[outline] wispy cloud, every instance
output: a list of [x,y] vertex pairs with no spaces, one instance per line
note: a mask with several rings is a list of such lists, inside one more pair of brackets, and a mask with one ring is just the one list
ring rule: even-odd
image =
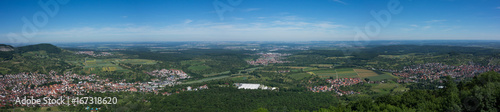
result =
[[284,40],[342,40],[342,38],[349,37],[351,36],[351,29],[343,25],[332,22],[326,21],[319,22],[315,21],[295,20],[286,20],[282,18],[268,18],[271,19],[275,19],[265,22],[259,21],[244,23],[211,22],[192,22],[197,20],[187,19],[182,23],[160,26],[140,26],[132,25],[128,26],[104,27],[83,27],[67,29],[57,29],[45,30],[38,33],[39,40],[32,40],[35,41],[40,41],[59,39],[70,41],[89,41],[90,38],[99,40],[100,41],[113,41],[117,39],[133,41],[137,40],[146,39],[150,41],[172,40],[177,41],[190,41],[194,40],[201,41],[235,40],[239,41],[252,40],[269,40],[273,41]]
[[244,20],[244,18],[234,17],[232,18],[235,20]]
[[188,23],[194,22],[190,19],[187,19],[183,22],[186,24],[190,24]]
[[416,29],[413,28],[401,28],[402,31],[412,31]]
[[257,19],[266,19],[268,17],[257,17]]
[[424,29],[424,30],[432,28],[432,26],[425,26],[421,28]]
[[247,8],[249,9],[245,9],[242,11],[246,12],[257,11],[262,9],[260,8]]
[[439,23],[447,21],[448,20],[428,20],[430,21],[425,21],[425,23]]
[[414,25],[409,25],[412,27],[420,27],[418,25],[412,24]]
[[346,5],[348,4],[340,0],[332,0],[332,1]]
[[128,18],[128,16],[122,16],[122,18]]
[[500,5],[499,7],[496,7],[496,9],[500,9]]

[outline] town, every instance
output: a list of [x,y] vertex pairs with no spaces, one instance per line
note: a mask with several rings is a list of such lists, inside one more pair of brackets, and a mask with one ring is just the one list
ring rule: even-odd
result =
[[291,61],[280,61],[286,56],[290,56],[291,54],[272,53],[259,53],[255,55],[260,55],[260,57],[254,61],[248,60],[250,61],[247,61],[248,64],[253,65],[266,65],[274,63],[288,63]]
[[[142,82],[126,83],[125,80],[111,81],[107,78],[100,78],[95,74],[87,75],[87,76],[75,74],[71,72],[66,72],[60,76],[56,71],[51,71],[48,75],[30,72],[29,73],[7,74],[0,77],[0,107],[9,106],[36,106],[34,105],[12,105],[16,98],[24,96],[32,96],[36,98],[41,97],[50,97],[54,98],[63,97],[74,97],[77,95],[85,95],[90,92],[99,92],[103,93],[108,92],[151,92],[156,94],[160,94],[161,87],[170,86],[180,84],[179,79],[183,79],[190,78],[190,76],[180,70],[170,69],[171,70],[164,69],[160,70],[156,70],[147,73],[153,76],[164,77],[169,77],[160,82],[157,78],[151,82]],[[208,89],[207,85],[197,87],[197,90]],[[56,104],[42,104],[38,106],[56,106]],[[170,95],[174,93],[163,92],[162,95]],[[179,91],[175,92],[179,94]]]
[[429,63],[425,64],[421,64],[412,66],[404,67],[404,69],[399,71],[396,71],[392,74],[403,78],[404,79],[398,79],[398,82],[403,83],[413,82],[426,81],[439,81],[440,79],[441,78],[445,76],[449,76],[458,80],[470,79],[477,75],[485,72],[492,71],[500,72],[500,66],[495,66],[487,65],[489,66],[471,65],[463,65],[457,66],[447,65],[440,63]]
[[[348,86],[357,84],[361,82],[360,78],[340,78],[336,79],[328,79],[324,80],[331,86],[324,85],[326,86],[320,86],[308,87],[309,91],[316,92],[326,92],[333,91],[339,95],[341,96],[344,95],[356,94],[360,94],[360,92],[348,91],[344,91],[340,89],[339,88],[339,87],[344,86]],[[308,82],[311,83],[313,82]]]

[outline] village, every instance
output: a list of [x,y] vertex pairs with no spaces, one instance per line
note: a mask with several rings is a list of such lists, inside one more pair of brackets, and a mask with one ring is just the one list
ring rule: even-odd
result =
[[251,60],[247,61],[248,64],[253,65],[266,65],[274,63],[289,63],[289,61],[282,61],[280,60],[284,58],[284,56],[290,56],[291,54],[272,53],[259,53],[255,55],[260,55],[260,57],[254,61]]
[[79,51],[74,54],[83,54],[96,57],[103,56],[109,56],[114,55],[112,53],[108,52],[104,52],[96,53],[93,51]]
[[[180,70],[170,69],[171,70],[163,69],[161,70],[156,70],[147,73],[153,76],[164,77],[169,77],[162,81],[155,79],[150,82],[141,82],[127,83],[123,80],[113,82],[106,78],[104,79],[100,78],[95,73],[87,76],[75,74],[71,72],[66,72],[60,76],[56,71],[51,71],[48,75],[35,73],[21,73],[4,75],[0,77],[0,107],[9,106],[29,106],[27,105],[12,105],[11,103],[15,101],[19,97],[25,96],[42,97],[50,97],[54,98],[63,97],[74,97],[77,95],[85,95],[90,92],[99,92],[103,93],[108,92],[152,92],[156,94],[169,95],[181,92],[178,91],[174,93],[163,92],[161,94],[158,90],[163,90],[159,87],[172,86],[178,84],[181,84],[177,81],[181,79],[191,78],[187,74]],[[202,85],[204,86],[197,87],[196,90],[208,89],[208,85]],[[54,104],[42,104],[38,106],[57,106]]]
[[487,65],[489,66],[471,65],[463,65],[457,66],[447,65],[440,63],[428,63],[426,64],[422,64],[406,67],[405,66],[403,70],[393,72],[393,75],[396,76],[402,77],[402,79],[398,79],[397,83],[398,82],[403,83],[413,82],[426,81],[440,81],[441,77],[449,76],[458,80],[468,79],[472,78],[477,75],[485,72],[492,71],[500,72],[500,66],[495,66]]
[[[160,92],[162,87],[178,85],[182,83],[178,80],[192,78],[182,70],[172,69],[161,69],[144,73],[156,77],[149,82],[136,82],[130,83],[125,80],[111,81],[106,78],[100,78],[97,74],[85,75],[79,75],[71,72],[67,72],[60,74],[54,71],[50,71],[49,74],[43,74],[28,72],[13,74],[2,75],[0,78],[0,107],[11,106],[33,106],[31,105],[13,105],[12,103],[19,97],[25,96],[42,97],[50,97],[54,98],[61,97],[74,97],[78,95],[85,95],[91,92],[144,92],[165,95],[167,96],[185,91],[197,91],[209,88],[206,84],[198,87],[193,87],[189,86],[185,89],[180,90],[171,93],[167,92]],[[478,74],[493,70],[499,72],[500,67],[496,66],[463,65],[459,66],[453,66],[440,63],[430,63],[426,64],[422,64],[406,67],[400,71],[396,71],[392,74],[403,78],[396,80],[400,83],[417,82],[423,80],[438,81],[444,76],[450,76],[458,80],[467,78],[471,78]],[[359,78],[339,78],[335,79],[323,79],[329,85],[319,86],[307,87],[308,90],[314,92],[333,92],[340,96],[355,94],[360,94],[360,92],[341,90],[339,87],[350,86],[364,82]],[[237,89],[244,89],[279,90],[279,87],[271,87],[260,84],[244,83],[233,83]],[[255,61],[261,64],[267,63],[278,62],[276,56],[283,56],[283,54],[262,54],[268,59],[272,59],[267,61]],[[38,106],[58,106],[55,104],[42,104]],[[278,71],[281,72],[290,72],[288,71]],[[310,81],[308,83],[314,83]]]
[[[339,78],[337,79],[326,79],[325,81],[329,84],[331,85],[327,86],[320,86],[308,87],[308,90],[314,92],[327,92],[332,91],[336,93],[341,96],[344,95],[356,94],[360,94],[360,92],[348,91],[344,91],[340,89],[339,88],[339,87],[344,86],[349,86],[357,84],[361,82],[361,79],[359,78]],[[311,83],[313,82],[308,82]]]

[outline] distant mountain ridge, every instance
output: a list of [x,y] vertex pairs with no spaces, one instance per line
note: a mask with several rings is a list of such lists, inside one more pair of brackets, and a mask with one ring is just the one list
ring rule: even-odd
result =
[[5,51],[3,52],[10,51],[14,51],[14,47],[10,46],[11,45],[0,44],[0,51]]
[[47,52],[48,53],[61,53],[62,51],[62,49],[58,47],[51,44],[41,44],[31,45],[19,47],[14,47],[10,45],[2,44],[0,44],[0,60],[8,60],[12,59],[14,53],[23,53],[33,51],[38,51],[43,50]]
[[38,51],[43,50],[47,52],[48,53],[60,53],[62,50],[58,47],[51,44],[44,43],[42,44],[30,45],[26,46],[18,47],[14,50],[17,52],[22,53],[32,51]]

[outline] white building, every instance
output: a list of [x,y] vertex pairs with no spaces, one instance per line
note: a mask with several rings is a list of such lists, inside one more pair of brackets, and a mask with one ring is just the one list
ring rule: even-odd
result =
[[238,87],[238,89],[258,89],[260,86],[260,84],[252,84],[244,83],[240,83]]

